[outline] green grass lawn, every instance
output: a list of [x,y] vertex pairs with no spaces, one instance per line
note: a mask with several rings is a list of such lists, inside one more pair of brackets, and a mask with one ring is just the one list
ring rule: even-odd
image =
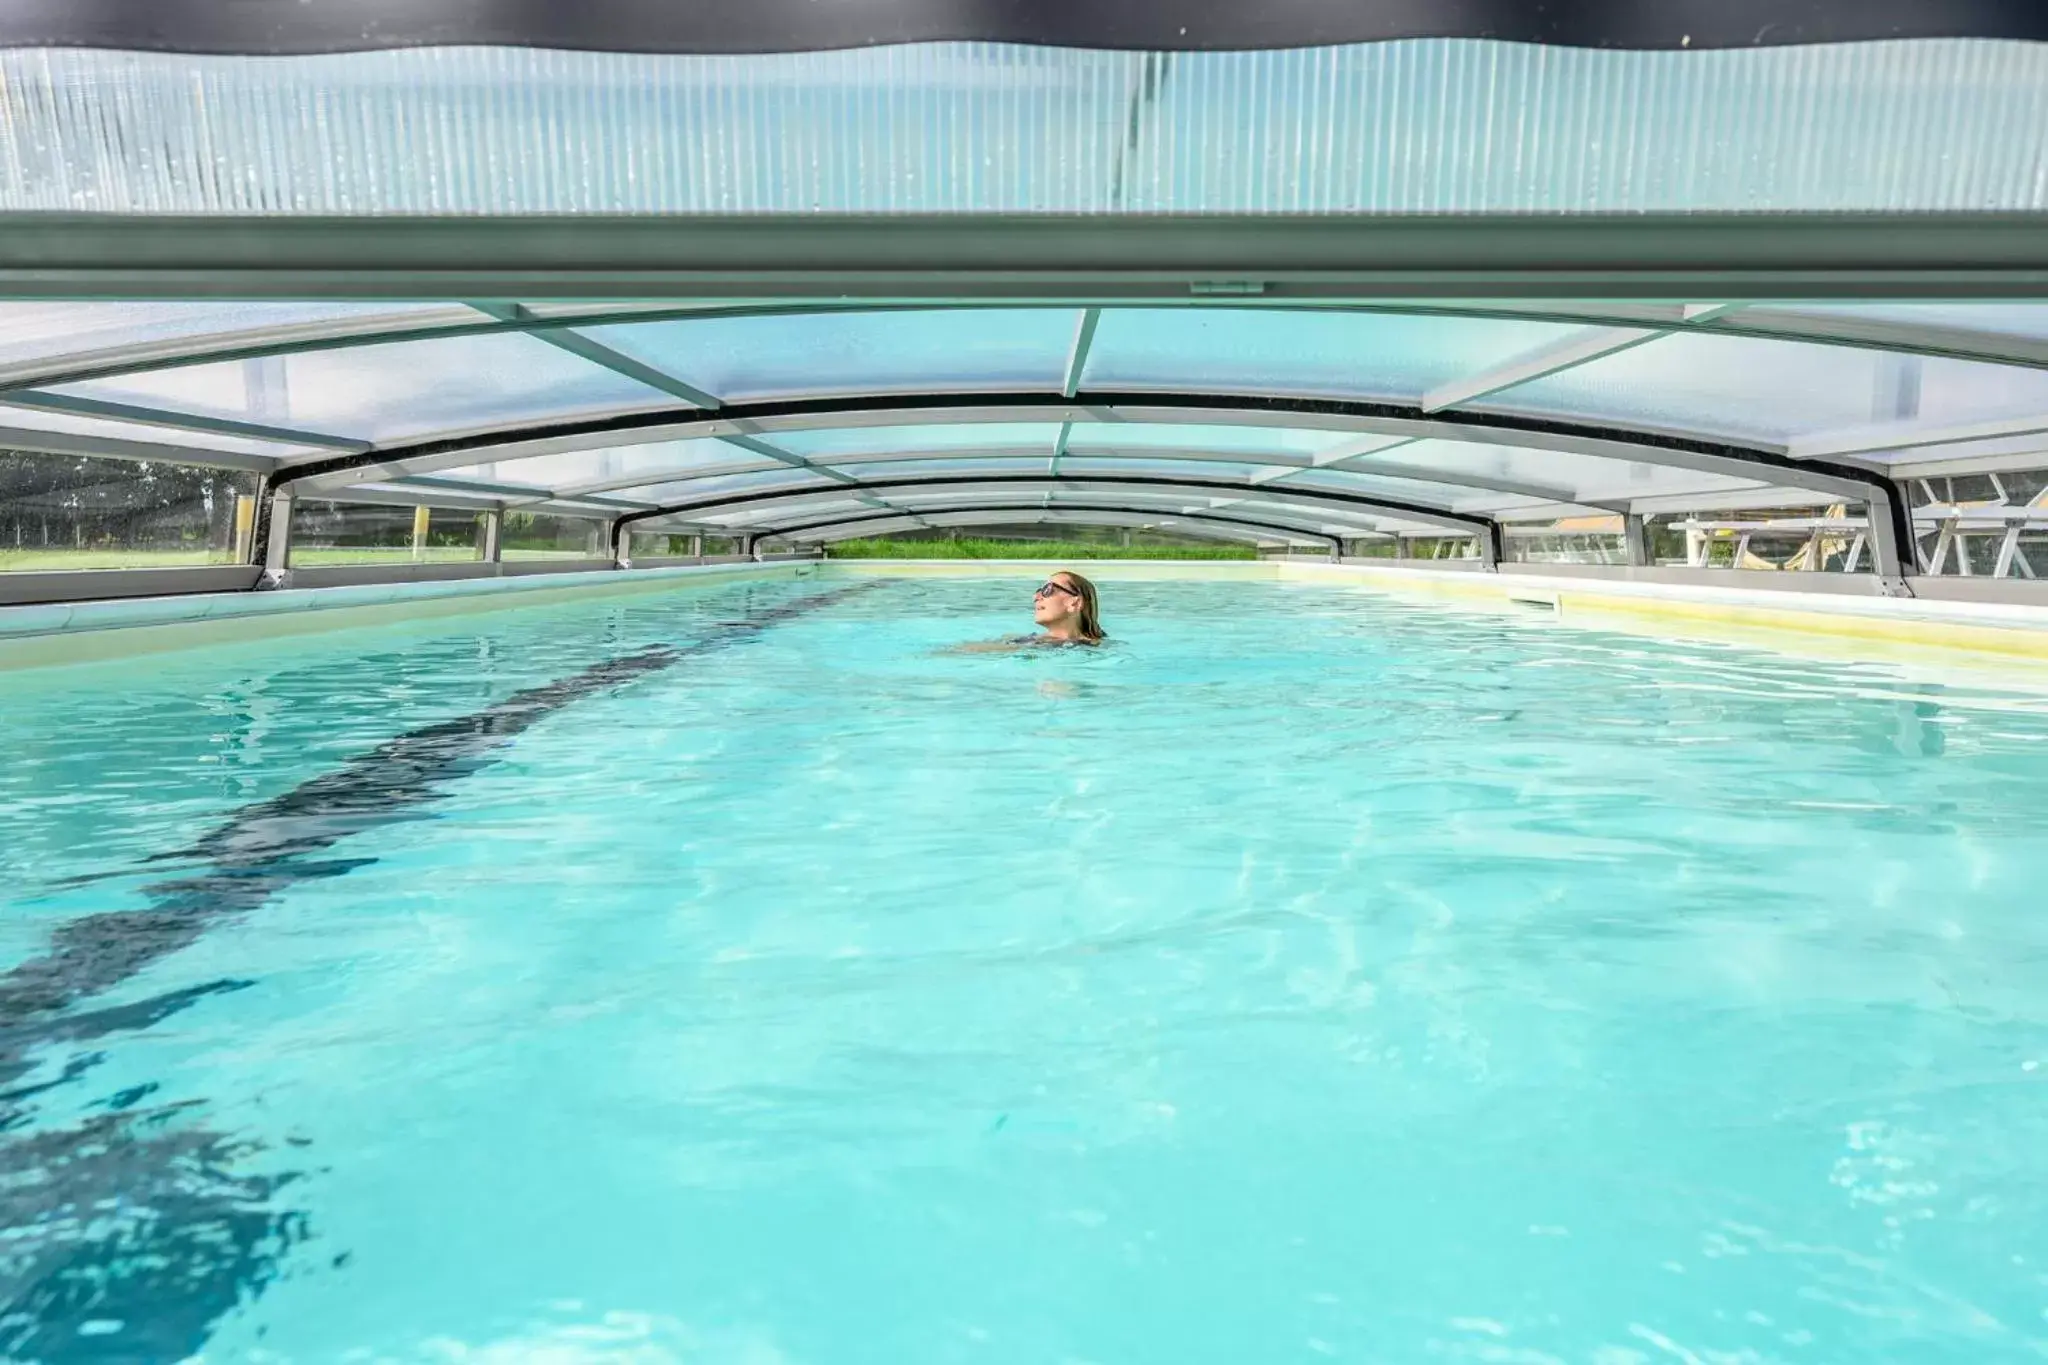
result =
[[51,549],[29,550],[0,549],[0,571],[66,571],[90,569],[175,567],[230,563],[233,559],[229,552],[200,549],[159,551],[106,549]]
[[1219,544],[1213,547],[1179,546],[1128,546],[1070,541],[1044,541],[973,538],[921,540],[873,539],[843,540],[826,546],[829,558],[998,559],[1066,560],[1121,559],[1246,560],[1257,557],[1252,547]]
[[416,554],[407,547],[375,547],[351,546],[302,548],[295,545],[291,550],[290,563],[294,567],[397,563],[443,563],[476,561],[479,556],[475,548],[470,546],[425,546]]

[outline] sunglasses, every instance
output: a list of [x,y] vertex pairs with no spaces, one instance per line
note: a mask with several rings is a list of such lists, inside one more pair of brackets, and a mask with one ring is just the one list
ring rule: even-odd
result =
[[1052,581],[1048,581],[1039,587],[1034,595],[1034,599],[1041,599],[1054,593],[1060,593],[1078,598],[1082,595],[1079,591],[1069,586]]

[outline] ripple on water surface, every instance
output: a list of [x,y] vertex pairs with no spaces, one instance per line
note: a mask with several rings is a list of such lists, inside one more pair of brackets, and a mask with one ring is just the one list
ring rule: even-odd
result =
[[1107,584],[1108,649],[958,656],[944,646],[1016,633],[1033,579],[838,584],[816,578],[544,607],[0,679],[0,1357],[33,1360],[795,1361],[2025,1361],[2048,1355],[2048,710],[2038,698],[1727,647],[1651,642],[1326,588],[1190,583]]

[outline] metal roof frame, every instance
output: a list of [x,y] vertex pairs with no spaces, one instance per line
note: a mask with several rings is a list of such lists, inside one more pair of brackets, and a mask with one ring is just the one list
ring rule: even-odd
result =
[[[1879,518],[1878,561],[1887,577],[1902,577],[1907,561],[1901,548],[1911,544],[1905,495],[1885,472],[1871,465],[1827,459],[1796,459],[1777,451],[1690,436],[1488,412],[1426,412],[1412,405],[1269,395],[1084,392],[1069,400],[1029,392],[914,395],[889,394],[727,405],[711,414],[698,407],[648,410],[293,461],[272,473],[271,487],[330,496],[351,483],[404,477],[455,467],[647,441],[743,436],[754,442],[779,431],[941,423],[1114,421],[1271,424],[1359,431],[1409,439],[1441,439],[1559,451],[1707,472],[1887,507]],[[268,516],[262,515],[257,532],[258,551],[268,540]]]
[[13,213],[0,216],[0,295],[22,298],[642,299],[1082,300],[1090,306],[1221,296],[1323,302],[1348,298],[1860,299],[2048,297],[2048,251],[2039,214],[2026,212],[1856,213],[1260,214],[852,214],[372,216]]
[[[1093,498],[1080,502],[1046,503],[1028,500],[976,499],[938,511],[928,509],[920,513],[870,511],[840,514],[792,524],[745,528],[742,533],[758,539],[776,539],[799,543],[813,543],[809,533],[867,525],[871,530],[877,523],[923,523],[926,517],[938,519],[973,514],[1000,513],[1013,522],[1017,513],[1050,522],[1060,521],[1062,513],[1094,513],[1112,516],[1137,515],[1149,517],[1154,525],[1165,520],[1252,532],[1291,541],[1302,540],[1321,543],[1340,552],[1343,537],[1289,522],[1212,512],[1171,510],[1115,500]],[[1375,534],[1360,530],[1359,539]],[[1243,539],[1242,535],[1221,538]]]
[[[1023,475],[951,475],[897,478],[861,483],[858,490],[873,495],[924,489],[1014,487],[1130,490],[1167,489],[1206,493],[1259,493],[1238,479],[1129,474],[1076,476],[1060,473]],[[1499,522],[1490,518],[1453,512],[1446,509],[1347,492],[1317,490],[1312,493],[1296,491],[1271,496],[1276,501],[1287,500],[1392,517],[1442,528],[1450,533],[1477,537],[1489,564],[1502,557],[1504,542]],[[830,486],[809,485],[724,495],[667,504],[655,509],[623,515],[613,523],[613,545],[636,524],[654,519],[805,500],[844,491]]]

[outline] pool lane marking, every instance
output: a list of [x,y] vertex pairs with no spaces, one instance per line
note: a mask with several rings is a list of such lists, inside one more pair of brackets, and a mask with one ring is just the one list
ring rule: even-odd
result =
[[198,865],[199,873],[143,888],[152,903],[144,909],[87,914],[56,925],[47,950],[0,975],[0,1085],[13,1073],[31,1041],[23,1026],[106,990],[195,941],[212,924],[249,913],[299,882],[343,875],[376,858],[311,859],[343,838],[400,821],[414,808],[439,798],[447,785],[492,763],[497,752],[535,723],[581,698],[667,669],[688,659],[754,638],[769,627],[866,593],[881,584],[871,580],[783,604],[747,619],[715,623],[705,635],[682,645],[660,646],[604,661],[553,682],[522,690],[475,712],[404,733],[281,795],[243,808],[188,847],[150,859]]
[[[137,1109],[157,1088],[154,1082],[131,1087],[107,1101],[108,1111],[67,1127],[28,1130],[26,1101],[54,1087],[78,1081],[102,1059],[98,1052],[77,1056],[50,1082],[16,1086],[35,1048],[148,1028],[214,995],[246,989],[248,980],[214,981],[107,1008],[60,1014],[62,1007],[113,985],[197,938],[209,924],[251,911],[296,881],[344,873],[375,859],[305,859],[343,837],[397,821],[406,808],[432,800],[446,783],[488,764],[492,751],[572,700],[754,636],[771,625],[862,593],[877,584],[860,584],[775,607],[749,620],[721,623],[697,641],[621,657],[512,696],[469,716],[411,731],[278,798],[251,805],[171,859],[213,862],[215,873],[146,887],[154,902],[148,909],[88,916],[59,926],[51,951],[0,976],[0,1169],[36,1173],[35,1180],[0,1185],[0,1224],[15,1231],[8,1284],[0,1287],[0,1355],[10,1359],[73,1358],[82,1335],[122,1324],[96,1359],[185,1359],[201,1351],[222,1315],[261,1294],[311,1232],[303,1212],[271,1208],[273,1196],[303,1173],[242,1174],[233,1169],[252,1144],[209,1129],[202,1117],[170,1122],[199,1099]],[[118,1232],[95,1232],[71,1215],[85,1209]]]

